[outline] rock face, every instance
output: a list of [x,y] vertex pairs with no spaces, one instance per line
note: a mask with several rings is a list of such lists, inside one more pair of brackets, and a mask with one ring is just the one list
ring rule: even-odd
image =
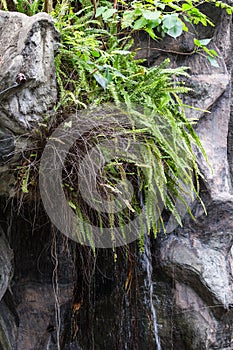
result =
[[18,73],[23,73],[26,77],[26,82],[21,86],[11,89],[1,96],[1,124],[13,132],[22,133],[43,121],[51,112],[56,101],[56,85],[54,65],[54,53],[57,48],[57,43],[58,35],[48,15],[42,13],[32,17],[17,13],[4,12],[0,11],[1,30],[0,41],[4,51],[1,56],[0,75],[0,87],[1,91],[6,89],[13,85],[16,79]]
[[11,280],[13,273],[13,268],[12,264],[13,254],[12,250],[11,250],[2,230],[1,228],[0,231],[0,300],[1,300],[5,293]]
[[16,340],[17,328],[14,316],[8,308],[4,300],[2,300],[10,284],[11,280],[13,276],[13,252],[10,248],[7,240],[2,229],[0,227],[0,347],[2,346],[4,350],[14,349],[14,345]]
[[[50,17],[44,13],[31,17],[18,13],[0,11],[0,45],[1,49],[0,56],[0,185],[0,195],[11,195],[15,180],[13,176],[9,174],[9,169],[21,158],[26,149],[30,147],[33,130],[50,118],[56,101],[57,93],[54,58],[58,45],[59,36],[54,27]],[[13,252],[9,247],[9,243],[0,228],[0,348],[4,350],[16,349],[19,320],[11,292],[7,291],[13,276]],[[25,75],[26,81],[21,84],[16,82],[19,72]],[[1,210],[1,222],[10,218]],[[30,349],[26,345],[25,349]]]
[[[186,222],[184,229],[178,231],[159,243],[159,251],[160,269],[169,276],[173,281],[174,313],[177,323],[176,331],[179,330],[187,349],[231,349],[233,329],[232,323],[233,289],[233,258],[232,254],[233,238],[232,234],[233,216],[233,203],[229,201],[224,202],[218,201],[211,201],[207,206],[208,216],[203,215],[198,218],[196,223]],[[168,316],[163,314],[161,318]],[[168,299],[172,296],[167,295]],[[173,336],[177,338],[177,334]]]
[[[54,56],[58,47],[58,42],[59,36],[55,29],[49,16],[44,13],[31,17],[18,13],[0,11],[0,42],[2,50],[0,56],[0,163],[0,175],[1,185],[0,194],[7,194],[11,190],[13,179],[4,175],[9,169],[9,160],[13,161],[17,160],[30,144],[30,134],[34,128],[38,128],[40,124],[48,120],[51,115],[56,99],[57,93],[54,62]],[[26,82],[20,85],[15,84],[19,73],[25,74]]]
[[[27,203],[19,210],[21,202],[16,200],[9,205],[4,195],[9,196],[14,180],[7,172],[29,145],[32,131],[51,116],[56,99],[56,87],[54,57],[57,48],[58,36],[49,17],[43,13],[30,18],[18,13],[0,12],[0,42],[5,51],[1,53],[0,68],[0,92],[0,111],[0,202],[1,224],[8,237],[0,230],[0,349],[34,350],[111,349],[143,350],[155,349],[155,314],[150,310],[156,311],[158,331],[162,350],[233,350],[233,194],[232,190],[233,176],[233,118],[231,100],[232,92],[232,18],[209,4],[205,9],[217,24],[216,28],[198,28],[198,38],[213,38],[209,46],[219,52],[218,67],[213,67],[204,57],[193,52],[193,36],[188,34],[176,40],[166,39],[162,43],[152,42],[144,33],[135,38],[137,46],[141,47],[137,57],[146,57],[150,65],[162,62],[166,56],[170,58],[172,66],[184,65],[190,67],[191,78],[185,83],[194,89],[185,99],[186,104],[206,110],[187,109],[188,116],[198,118],[196,128],[209,159],[209,165],[199,155],[199,164],[204,176],[201,186],[201,195],[207,210],[207,216],[199,204],[194,203],[193,208],[194,221],[185,217],[183,226],[166,236],[161,235],[150,245],[154,271],[151,277],[148,271],[148,258],[139,253],[137,244],[131,244],[128,251],[119,250],[116,263],[112,251],[102,250],[94,257],[86,247],[80,247],[57,234],[38,203]],[[26,83],[14,85],[18,72],[26,75]],[[153,284],[147,287],[152,276]]]
[[[202,208],[194,206],[193,211],[196,221],[184,220],[184,226],[164,238],[159,239],[157,249],[159,267],[156,274],[163,276],[158,282],[164,293],[157,292],[159,299],[169,305],[158,310],[159,320],[167,331],[161,333],[163,349],[209,349],[229,350],[233,348],[233,269],[233,257],[232,253],[233,239],[232,231],[233,227],[232,166],[232,108],[231,104],[232,88],[232,28],[231,19],[223,14],[218,17],[216,29],[212,34],[213,38],[210,46],[219,53],[218,63],[219,67],[212,67],[204,57],[196,55],[174,56],[170,55],[172,65],[184,65],[190,67],[191,78],[186,83],[193,88],[193,92],[186,97],[185,103],[189,105],[203,109],[208,111],[187,110],[187,115],[198,119],[198,123],[196,128],[209,159],[209,165],[199,156],[199,164],[205,177],[202,194],[208,215],[204,214]],[[200,28],[199,37],[208,37],[204,31]],[[171,339],[167,337],[165,333],[172,334]],[[206,8],[207,13],[211,13],[211,9]],[[212,15],[217,18],[215,10]],[[169,321],[168,314],[173,316]]]

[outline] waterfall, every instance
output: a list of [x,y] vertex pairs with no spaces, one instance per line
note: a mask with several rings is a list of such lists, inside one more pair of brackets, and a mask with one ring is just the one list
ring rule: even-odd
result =
[[152,273],[152,258],[151,253],[149,236],[148,236],[147,232],[145,232],[144,239],[144,253],[142,254],[143,260],[143,265],[144,265],[147,276],[147,280],[145,280],[146,294],[145,292],[146,303],[149,304],[153,325],[154,337],[155,335],[156,349],[158,350],[162,350],[160,340],[160,338],[158,334],[158,328],[156,312],[153,302],[153,294]]

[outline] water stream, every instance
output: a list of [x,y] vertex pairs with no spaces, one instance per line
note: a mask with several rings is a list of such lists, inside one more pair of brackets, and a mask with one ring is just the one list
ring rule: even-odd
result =
[[[145,295],[145,304],[147,305],[149,304],[151,315],[153,325],[154,337],[155,337],[156,349],[154,350],[162,350],[161,345],[160,338],[158,332],[158,328],[156,312],[153,302],[153,293],[152,272],[152,260],[149,235],[146,229],[144,232],[144,252],[142,255],[144,271],[145,269],[148,278],[144,280],[146,292]],[[141,208],[145,207],[144,206],[144,203],[143,196],[142,192],[139,190],[138,192],[138,196]],[[140,181],[138,178],[138,188],[140,189]],[[145,222],[145,226],[146,228],[146,224]]]
[[152,272],[152,258],[151,253],[149,236],[148,236],[147,232],[145,232],[144,245],[144,252],[142,256],[143,260],[143,264],[147,275],[147,279],[145,281],[146,292],[145,295],[146,300],[145,301],[147,305],[149,304],[150,309],[151,313],[151,317],[153,325],[153,329],[155,338],[156,348],[158,350],[162,350],[161,345],[160,338],[158,332],[158,328],[156,312],[153,302],[153,293]]

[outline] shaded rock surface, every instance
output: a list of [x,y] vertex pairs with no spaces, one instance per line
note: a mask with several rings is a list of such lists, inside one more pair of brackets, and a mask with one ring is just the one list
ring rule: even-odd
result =
[[1,300],[5,293],[11,280],[13,273],[12,258],[13,260],[13,253],[9,246],[8,241],[7,241],[3,232],[1,228],[0,230],[0,300]]
[[[160,269],[173,280],[173,295],[175,299],[174,308],[174,315],[178,316],[177,328],[181,333],[184,326],[182,337],[187,349],[232,349],[232,335],[233,329],[232,322],[233,282],[232,265],[233,261],[232,252],[233,238],[232,234],[233,202],[227,202],[225,203],[214,201],[207,206],[208,216],[203,215],[199,217],[196,223],[186,222],[184,230],[180,230],[159,242],[159,252]],[[172,295],[167,295],[168,300]],[[163,314],[161,318],[168,316]],[[174,331],[174,337],[177,337]],[[174,327],[170,324],[171,329]]]
[[2,301],[1,299],[0,306],[0,348],[4,350],[16,350],[16,344],[18,335],[19,319],[18,315],[15,308],[14,301],[12,297],[9,292],[7,292],[4,297]]
[[14,316],[8,308],[3,298],[10,284],[11,280],[13,276],[13,252],[10,248],[7,240],[2,229],[0,227],[0,349],[2,345],[4,350],[8,350],[14,349],[15,340],[16,340],[17,329],[16,324],[14,320]]

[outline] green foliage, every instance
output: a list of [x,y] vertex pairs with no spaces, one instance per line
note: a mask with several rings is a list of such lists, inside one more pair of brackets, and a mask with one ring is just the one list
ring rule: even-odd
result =
[[207,54],[207,58],[213,67],[219,67],[218,63],[215,58],[218,55],[215,50],[211,49],[208,49],[207,46],[211,41],[211,39],[206,39],[200,40],[194,39],[194,42],[198,50],[200,48]]
[[[232,14],[233,10],[232,6],[226,4],[220,1],[211,0],[201,1],[197,0],[191,1],[193,0],[179,1],[181,0],[173,1],[162,0],[160,1],[140,1],[134,0],[129,5],[124,3],[125,9],[123,10],[122,23],[122,27],[126,28],[130,27],[137,30],[143,28],[152,29],[157,28],[162,35],[167,34],[172,37],[176,37],[182,34],[183,30],[188,30],[186,24],[189,23],[195,25],[201,24],[205,26],[209,25],[214,26],[214,25],[207,15],[201,12],[198,6],[204,3],[209,3],[226,10],[228,14]],[[179,35],[178,35],[168,31],[173,27],[175,32],[179,32]],[[120,12],[118,16],[121,16]]]
[[8,10],[7,1],[5,0],[1,0],[0,5],[1,5],[3,10],[7,11]]
[[[142,86],[146,87],[154,79],[156,85],[156,68],[147,69],[142,65],[143,61],[137,61],[134,59],[135,53],[131,51],[132,41],[129,37],[121,37],[117,31],[118,23],[118,19],[110,19],[107,7],[99,7],[96,13],[96,17],[103,16],[100,20],[93,18],[93,14],[90,8],[85,8],[75,14],[66,1],[57,6],[52,14],[55,20],[55,25],[61,34],[62,40],[62,45],[59,54],[56,59],[57,75],[60,88],[60,100],[57,108],[72,105],[86,108],[90,103],[98,105],[103,102],[114,101],[115,103],[122,102],[145,102],[144,95],[148,99],[150,95],[146,93],[141,94],[140,90]],[[158,90],[159,82],[156,88],[148,91],[154,94],[162,93],[165,94],[164,90]],[[165,19],[164,24],[168,29],[170,23],[169,30],[174,30],[171,23]],[[188,91],[182,86],[176,88],[176,93]],[[172,93],[172,83],[170,81],[170,89]],[[116,12],[111,11],[111,16]],[[154,101],[159,99],[154,97]],[[107,17],[106,21],[102,19]],[[174,73],[170,70],[171,75]]]
[[[154,1],[150,0],[140,1],[136,0],[129,3],[123,3],[123,10],[116,11],[108,1],[108,6],[100,6],[95,13],[97,18],[101,17],[106,22],[118,21],[121,25],[121,29],[126,29],[131,31],[144,30],[155,40],[168,35],[175,39],[181,35],[184,31],[188,31],[187,23],[193,27],[197,25],[210,26],[214,26],[214,23],[209,19],[207,15],[200,11],[199,5],[209,3],[226,10],[227,14],[232,14],[233,10],[233,7],[223,2],[214,0],[207,0],[203,1],[195,0],[194,1],[190,0],[182,1],[178,0],[174,1],[170,0],[166,0]],[[200,45],[197,45],[198,39],[194,39],[194,43],[196,46],[196,52],[200,52],[200,47],[212,65],[217,67],[217,61],[213,58],[218,54],[213,50],[209,50],[204,43]]]
[[[150,100],[150,104],[138,105],[132,104],[127,108],[124,104],[117,107],[102,105],[99,109],[89,110],[85,116],[87,120],[91,117],[95,121],[96,115],[100,117],[96,121],[96,128],[69,152],[69,158],[66,166],[69,171],[64,173],[65,185],[70,206],[82,220],[78,221],[78,233],[91,244],[92,234],[92,227],[87,223],[90,222],[102,229],[108,227],[114,231],[114,225],[120,227],[123,237],[128,233],[124,231],[128,221],[141,213],[142,207],[144,207],[144,217],[139,226],[132,228],[138,230],[138,235],[143,233],[146,227],[148,231],[153,230],[155,235],[163,223],[161,213],[161,208],[166,208],[176,219],[181,225],[181,219],[175,204],[178,198],[183,202],[187,210],[191,214],[187,201],[187,192],[193,199],[195,194],[198,196],[198,189],[194,186],[193,175],[198,178],[199,172],[196,162],[196,158],[192,148],[193,143],[202,148],[189,120],[185,118],[184,114],[178,110],[176,101],[172,102],[167,95],[167,101],[161,99],[161,104],[156,105]],[[76,181],[77,165],[81,163],[83,155],[80,151],[84,142],[87,151],[97,144],[101,147],[103,140],[111,140],[111,152],[113,149],[114,157],[108,157],[109,148],[101,149],[106,159],[110,159],[96,177],[95,186],[97,192],[102,194],[102,198],[108,198],[109,208],[108,213],[90,211],[82,199],[82,193]],[[160,86],[170,90],[169,81],[169,70],[158,69],[156,80],[161,80]],[[134,194],[129,202],[127,198],[128,189],[125,178],[134,184]],[[111,207],[113,198],[119,205],[123,203],[126,208],[115,214]],[[89,193],[91,202],[95,203],[96,199],[95,194]],[[86,174],[91,174],[93,163],[89,163],[90,169],[86,169]],[[122,123],[122,114],[127,117],[127,122]],[[119,139],[125,141],[123,148],[119,144]],[[149,85],[144,94],[150,89],[157,88]],[[160,73],[162,77],[167,74],[167,79],[159,79]],[[116,116],[113,124],[112,116]],[[118,184],[124,184],[122,189]],[[112,240],[114,246],[114,234]]]
[[32,16],[38,13],[39,12],[43,11],[44,1],[42,0],[13,0],[16,10],[19,12]]
[[[140,30],[145,30],[153,40],[161,40],[166,34],[175,39],[188,29],[188,22],[191,26],[202,25],[214,25],[208,17],[200,11],[199,6],[202,2],[195,0],[164,0],[156,1],[152,0],[124,2],[99,1],[97,8],[91,4],[96,2],[80,1],[79,11],[75,11],[69,0],[57,1],[52,14],[56,27],[61,35],[60,51],[56,58],[57,79],[59,87],[59,97],[56,110],[65,115],[69,112],[101,106],[113,101],[119,110],[124,107],[131,117],[131,124],[126,126],[109,125],[108,129],[98,130],[86,141],[90,146],[109,136],[114,141],[119,135],[131,142],[139,143],[140,163],[137,158],[117,157],[104,167],[100,175],[99,185],[107,196],[119,195],[127,208],[116,217],[110,213],[106,218],[99,211],[95,214],[99,227],[113,227],[117,220],[124,236],[124,223],[141,210],[140,198],[135,195],[130,202],[121,196],[116,184],[129,176],[139,186],[138,191],[142,193],[146,216],[146,225],[149,232],[152,228],[156,235],[159,225],[163,226],[162,215],[160,223],[156,222],[159,209],[158,195],[164,206],[181,225],[181,219],[175,205],[177,197],[185,204],[187,211],[191,214],[186,198],[188,193],[190,197],[198,196],[198,179],[200,175],[193,149],[194,144],[205,156],[205,153],[193,128],[193,120],[186,119],[180,95],[189,91],[182,81],[173,78],[187,75],[185,68],[170,69],[168,60],[157,67],[147,68],[144,61],[135,59],[135,53],[132,49],[133,41],[132,34]],[[70,207],[82,218],[80,230],[82,236],[88,236],[92,245],[90,232],[86,232],[85,220],[90,221],[91,216],[74,190],[76,182],[71,173],[80,159],[76,156],[67,168],[68,175],[64,184],[67,193]],[[195,51],[206,55],[212,65],[217,65],[216,52],[206,47],[212,39],[194,39]],[[43,9],[41,1],[15,0],[18,11],[33,14]],[[212,3],[232,14],[232,7],[219,1],[207,0],[203,3]],[[29,176],[30,170],[24,173],[22,185],[23,192],[28,192]],[[141,229],[143,229],[145,222],[141,222]]]
[[[70,111],[90,107],[97,107],[109,102],[114,102],[120,109],[123,103],[132,117],[132,125],[122,130],[111,128],[98,131],[100,136],[92,134],[96,143],[101,142],[103,136],[113,139],[120,135],[140,144],[139,151],[142,157],[142,161],[132,158],[127,159],[123,156],[115,159],[102,170],[99,186],[106,191],[110,192],[109,196],[119,194],[115,184],[133,174],[143,193],[147,226],[148,230],[153,229],[156,234],[158,229],[157,222],[159,208],[156,204],[160,195],[164,207],[177,219],[181,225],[181,220],[175,206],[178,197],[182,200],[191,214],[186,198],[187,191],[193,199],[194,193],[198,194],[198,189],[194,187],[193,175],[198,180],[199,172],[192,147],[194,143],[204,153],[199,140],[192,127],[192,122],[185,117],[179,94],[190,91],[182,82],[174,81],[174,76],[187,76],[185,68],[170,69],[168,60],[158,67],[147,68],[142,60],[135,60],[135,53],[131,50],[133,42],[129,31],[129,36],[120,34],[126,27],[126,17],[131,26],[140,30],[139,21],[156,21],[157,15],[148,8],[142,11],[142,17],[134,15],[137,7],[132,10],[118,11],[108,2],[98,7],[94,17],[92,7],[84,8],[76,13],[68,2],[63,2],[56,6],[52,14],[55,20],[55,25],[61,34],[62,42],[59,54],[56,59],[58,81],[60,88],[60,96],[57,109]],[[134,197],[129,204],[126,199],[121,198],[127,208],[115,218],[111,213],[104,218],[100,213],[96,214],[99,227],[105,227],[117,221],[124,233],[124,225],[130,217],[141,210],[138,197]],[[160,22],[163,32],[177,37],[181,30],[181,21],[177,14],[165,14]],[[76,196],[73,191],[68,191],[69,204],[84,221],[90,221],[90,214],[80,200],[80,196]],[[79,228],[83,236],[87,235],[91,241],[91,235],[88,231],[88,226],[82,223]],[[69,169],[81,160],[76,156],[69,165]],[[71,175],[70,182],[65,188],[74,186],[75,182]],[[93,139],[88,139],[88,144],[93,144]],[[166,136],[170,134],[169,143]],[[130,164],[129,169],[125,164]]]

